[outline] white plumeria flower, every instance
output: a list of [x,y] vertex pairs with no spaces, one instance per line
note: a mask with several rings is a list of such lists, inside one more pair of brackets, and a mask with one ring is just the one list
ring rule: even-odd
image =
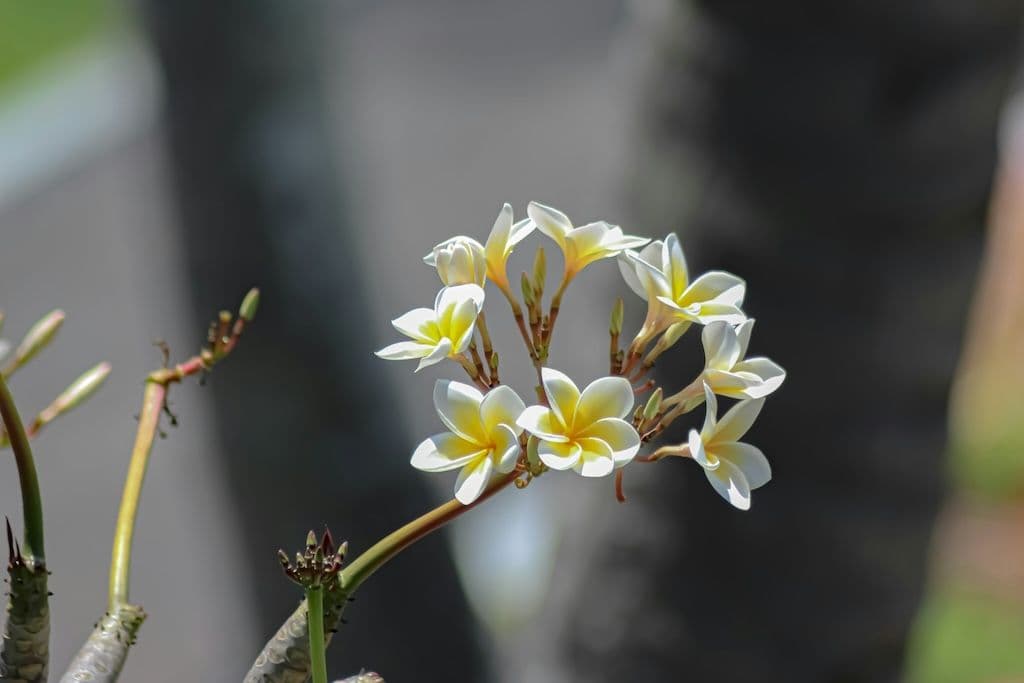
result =
[[510,288],[506,270],[506,262],[517,244],[527,237],[535,229],[532,220],[526,219],[514,224],[511,204],[505,203],[502,208],[486,241],[484,248],[486,263],[486,275],[502,290],[508,292]]
[[602,477],[630,462],[638,451],[641,441],[640,436],[630,423],[623,419],[632,412],[634,395],[631,384],[623,377],[606,377],[595,380],[581,392],[568,376],[554,369],[542,368],[542,383],[550,407],[537,405],[526,408],[517,423],[538,439],[533,445],[540,460],[552,470],[574,470],[585,477]]
[[676,396],[685,404],[688,411],[704,401],[704,393],[699,383],[707,384],[715,394],[735,399],[762,398],[777,390],[786,378],[786,371],[776,363],[765,357],[745,358],[754,322],[753,318],[748,319],[735,328],[727,323],[719,321],[713,322],[704,327],[702,337],[705,359],[705,368],[697,382]]
[[745,293],[745,281],[725,271],[709,271],[690,283],[686,261],[677,236],[672,232],[665,239],[652,242],[639,252],[629,251],[623,254],[619,261],[622,274],[626,282],[635,293],[648,302],[648,313],[643,328],[643,333],[652,336],[659,333],[675,322],[682,321],[706,324],[719,320],[736,325],[747,318],[741,309]]
[[649,242],[649,238],[625,235],[620,227],[600,221],[575,228],[566,215],[556,209],[532,201],[528,206],[528,214],[539,229],[556,242],[564,254],[566,275],[570,277],[576,274],[587,265],[598,260],[616,256],[626,250],[640,247]]
[[392,321],[393,327],[413,340],[392,344],[376,352],[377,357],[392,360],[420,358],[416,371],[437,363],[446,358],[455,358],[465,351],[472,340],[476,320],[484,301],[484,289],[474,284],[466,284],[442,289],[437,295],[433,309],[425,308],[415,309]]
[[475,284],[482,287],[486,279],[487,269],[484,247],[474,238],[463,236],[455,236],[437,245],[423,259],[426,264],[435,267],[442,282],[447,286],[454,286],[466,284]]
[[705,384],[706,416],[701,432],[691,428],[688,437],[688,448],[690,456],[702,467],[708,480],[716,491],[733,506],[742,510],[750,509],[751,502],[751,491],[764,485],[771,479],[771,468],[763,453],[756,447],[738,441],[749,429],[761,410],[765,399],[750,399],[737,403],[721,419],[717,420],[717,401],[710,387]]
[[418,446],[412,456],[411,463],[415,468],[429,472],[442,472],[461,468],[455,487],[455,496],[462,504],[469,505],[479,497],[496,474],[506,474],[514,471],[521,449],[519,439],[522,429],[516,421],[525,408],[524,403],[512,389],[503,385],[490,390],[485,396],[474,387],[454,381],[440,380],[435,384],[433,399],[438,415],[449,431],[431,436]]

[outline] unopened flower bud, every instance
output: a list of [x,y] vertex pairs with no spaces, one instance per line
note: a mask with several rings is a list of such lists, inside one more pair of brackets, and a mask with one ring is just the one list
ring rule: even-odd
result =
[[535,300],[533,288],[526,273],[522,273],[521,280],[521,288],[524,302],[528,308],[533,308]]
[[659,386],[651,396],[644,408],[643,415],[644,420],[651,420],[655,418],[661,409],[663,394],[662,388]]
[[102,362],[85,372],[54,400],[51,406],[54,418],[76,407],[92,395],[104,382],[111,372],[111,365],[106,362]]
[[546,269],[546,259],[543,247],[537,249],[533,266],[533,286],[535,295],[538,300],[542,297],[545,285]]
[[14,366],[19,367],[24,365],[48,345],[55,337],[65,318],[64,312],[58,309],[52,312],[37,322],[29,331],[15,352]]
[[239,318],[247,322],[251,322],[255,316],[259,305],[260,297],[260,292],[258,288],[251,288],[243,300],[239,310]]
[[623,298],[617,298],[612,310],[610,321],[610,333],[617,336],[621,333],[624,315],[624,305]]
[[497,351],[492,352],[489,363],[491,371],[493,372],[497,370],[499,365],[499,359]]

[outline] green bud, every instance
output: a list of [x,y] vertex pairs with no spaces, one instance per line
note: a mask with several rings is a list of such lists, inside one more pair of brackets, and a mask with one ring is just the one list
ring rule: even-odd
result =
[[546,267],[546,262],[545,253],[543,247],[538,247],[533,266],[533,287],[537,300],[541,298],[545,287]]
[[53,417],[56,417],[76,407],[92,395],[105,381],[111,371],[110,363],[102,362],[85,372],[52,402]]
[[311,550],[318,545],[318,541],[315,532],[311,530],[307,533],[306,544],[307,548]]
[[533,288],[526,273],[524,272],[521,277],[521,288],[524,301],[528,308],[533,308],[535,300]]
[[610,333],[613,335],[617,335],[621,334],[624,315],[624,305],[623,298],[617,298],[612,310],[610,321]]
[[259,305],[260,293],[259,288],[252,288],[245,296],[239,310],[239,318],[247,322],[251,322],[255,316]]
[[652,420],[660,411],[662,402],[663,392],[659,386],[651,396],[646,405],[643,412],[643,418],[646,420]]
[[33,325],[16,350],[14,363],[15,367],[21,367],[33,358],[53,340],[64,321],[65,313],[59,309],[52,312]]
[[2,329],[5,318],[5,315],[3,311],[0,311],[0,329]]
[[499,364],[499,358],[497,352],[492,352],[490,360],[490,369],[493,371],[497,371]]

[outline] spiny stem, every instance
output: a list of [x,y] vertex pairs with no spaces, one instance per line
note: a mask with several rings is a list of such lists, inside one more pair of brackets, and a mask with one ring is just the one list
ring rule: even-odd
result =
[[45,566],[43,511],[38,478],[29,441],[15,403],[4,378],[0,375],[0,414],[5,425],[17,466],[22,499],[25,554],[31,558],[35,566]]
[[473,503],[466,505],[454,499],[412,521],[383,538],[360,555],[339,574],[339,582],[346,594],[350,595],[370,576],[388,561],[407,547],[484,502],[489,498],[512,483],[521,474],[514,471],[492,482],[484,492]]
[[326,658],[326,650],[324,630],[323,586],[315,586],[306,589],[307,608],[308,612],[310,657],[313,683],[327,683]]

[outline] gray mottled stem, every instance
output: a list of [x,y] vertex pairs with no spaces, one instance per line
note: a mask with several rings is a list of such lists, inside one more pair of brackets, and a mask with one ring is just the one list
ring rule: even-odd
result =
[[[244,683],[306,683],[311,673],[306,600],[304,600],[262,650],[244,679]],[[348,595],[338,586],[323,591],[325,640],[328,645],[339,623]],[[372,677],[366,683],[372,683]]]
[[134,644],[137,632],[146,615],[140,606],[129,604],[124,604],[104,615],[94,628],[88,639],[72,660],[67,671],[60,679],[60,683],[114,683],[118,678],[127,657],[129,647]]
[[374,672],[362,672],[358,674],[338,681],[335,683],[385,683],[384,679],[378,674]]
[[7,619],[3,634],[3,644],[0,650],[0,680],[21,683],[46,682],[48,664],[49,648],[48,572],[43,565],[37,566],[30,559],[26,562],[19,554],[12,553],[8,569],[10,589],[7,605]]

